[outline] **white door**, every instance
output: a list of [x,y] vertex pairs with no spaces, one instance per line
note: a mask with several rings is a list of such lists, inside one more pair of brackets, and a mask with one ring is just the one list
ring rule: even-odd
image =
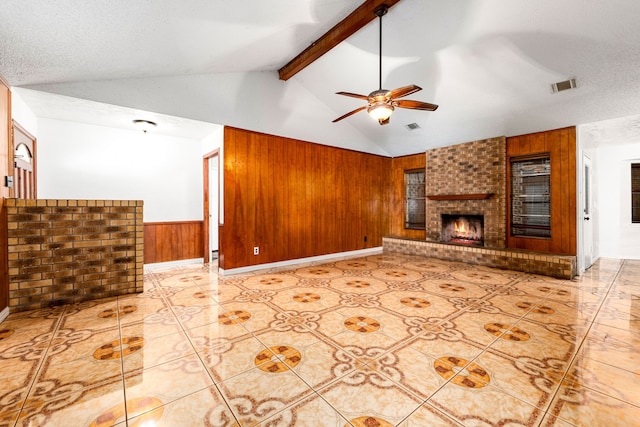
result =
[[219,187],[218,156],[214,156],[209,159],[209,229],[210,227],[209,234],[210,261],[217,258],[217,253],[219,249],[218,242],[219,212]]
[[583,213],[582,217],[583,227],[582,226],[583,234],[582,238],[583,244],[583,257],[584,269],[589,268],[593,263],[593,225],[594,221],[593,214],[592,185],[592,169],[591,160],[588,156],[583,154],[583,194],[582,207]]

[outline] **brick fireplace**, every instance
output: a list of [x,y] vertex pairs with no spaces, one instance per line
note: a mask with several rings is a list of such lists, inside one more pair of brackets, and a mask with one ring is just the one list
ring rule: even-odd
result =
[[[507,219],[506,180],[506,137],[496,137],[452,146],[433,149],[426,152],[426,241],[391,236],[383,238],[383,250],[390,251],[514,270],[568,279],[576,275],[576,256],[534,252],[506,248]],[[448,236],[447,226],[442,219],[457,219],[462,217],[482,218],[482,239],[484,244],[465,242],[461,240],[444,243]]]
[[428,241],[444,242],[442,216],[483,216],[483,232],[484,247],[497,248],[505,248],[506,218],[506,202],[505,198],[506,186],[506,141],[504,136],[457,145],[433,149],[426,152],[426,237]]
[[442,214],[441,219],[442,226],[441,241],[445,243],[451,243],[472,246],[484,246],[484,215],[454,215]]

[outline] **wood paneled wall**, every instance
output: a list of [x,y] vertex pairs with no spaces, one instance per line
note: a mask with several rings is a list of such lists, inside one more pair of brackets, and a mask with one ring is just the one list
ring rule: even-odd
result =
[[8,258],[7,218],[3,199],[9,197],[9,188],[6,187],[4,180],[6,176],[12,175],[13,165],[10,165],[11,157],[9,152],[10,142],[11,104],[11,94],[9,85],[0,75],[0,311],[8,307],[9,301]]
[[[577,250],[576,231],[576,184],[577,180],[576,171],[576,131],[574,127],[560,129],[512,137],[507,138],[507,247],[511,248],[570,255],[576,255]],[[511,236],[510,223],[511,206],[510,197],[510,180],[511,172],[510,157],[530,155],[550,152],[551,170],[551,238],[531,238],[516,236]]]
[[144,264],[163,262],[191,259],[203,258],[204,255],[203,250],[203,221],[179,221],[175,222],[150,222],[144,223]]
[[[404,173],[408,170],[425,169],[426,165],[426,156],[424,152],[417,154],[393,158],[391,162],[391,180],[390,184],[391,190],[391,204],[389,212],[390,220],[390,235],[407,238],[422,239],[426,239],[426,234],[425,230],[405,229],[405,196]],[[430,179],[427,175],[426,179]]]
[[[389,195],[391,158],[342,149],[286,138],[226,127],[224,135],[224,225],[220,229],[220,268],[228,269],[381,246],[383,237],[389,230]],[[252,254],[254,246],[259,247],[259,255]]]

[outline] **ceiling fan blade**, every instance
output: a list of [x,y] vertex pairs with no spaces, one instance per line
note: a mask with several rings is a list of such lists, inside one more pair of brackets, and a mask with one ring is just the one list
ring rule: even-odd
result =
[[439,106],[434,104],[418,101],[410,100],[400,100],[392,102],[395,107],[410,109],[413,109],[431,111],[435,111]]
[[338,118],[332,121],[334,123],[339,121],[350,116],[363,110],[367,108],[367,106],[363,106],[349,112]]
[[389,91],[389,96],[393,99],[395,99],[403,97],[409,95],[418,91],[422,90],[422,88],[418,86],[414,85],[410,85],[402,87]]
[[364,95],[357,94],[348,92],[336,92],[336,94],[341,95],[352,97],[364,100],[368,100],[369,97]]

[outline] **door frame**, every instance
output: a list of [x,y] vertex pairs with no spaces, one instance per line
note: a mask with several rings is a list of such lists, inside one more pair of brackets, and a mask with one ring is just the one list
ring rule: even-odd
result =
[[[577,205],[578,210],[577,215],[580,240],[579,240],[577,265],[579,274],[583,272],[591,266],[597,257],[594,256],[595,249],[596,245],[594,232],[596,223],[596,215],[594,207],[594,194],[593,181],[594,173],[592,156],[582,150],[579,157],[579,188],[578,195],[579,199]],[[585,222],[589,220],[589,226],[591,229],[590,238],[590,242],[588,242]],[[590,244],[591,246],[590,262],[586,261],[587,247]],[[589,163],[589,172],[588,177],[585,169]]]
[[[0,178],[4,181],[4,177],[12,175],[13,167],[11,148],[12,143],[11,130],[11,87],[7,81],[0,74]],[[0,186],[0,323],[9,315],[9,290],[8,267],[8,241],[7,218],[6,216],[7,210],[2,199],[10,197],[10,190],[1,181]]]
[[[17,130],[25,136],[32,142],[33,176],[33,199],[37,199],[37,138],[34,136],[16,121],[12,118],[11,123],[12,125],[10,131],[9,146],[10,152],[9,156],[10,160],[9,164],[11,173],[14,174],[15,169],[15,131]],[[15,198],[15,181],[18,179],[14,176],[14,186],[10,188],[10,198]]]
[[[207,153],[203,157],[203,247],[203,254],[204,264],[209,263],[211,259],[209,239],[210,239],[210,228],[211,224],[210,217],[210,194],[209,181],[210,162],[214,157],[218,164],[218,172],[220,169],[220,163],[219,148]],[[218,188],[218,207],[220,204],[220,188]],[[218,227],[219,225],[219,213],[218,215]]]

